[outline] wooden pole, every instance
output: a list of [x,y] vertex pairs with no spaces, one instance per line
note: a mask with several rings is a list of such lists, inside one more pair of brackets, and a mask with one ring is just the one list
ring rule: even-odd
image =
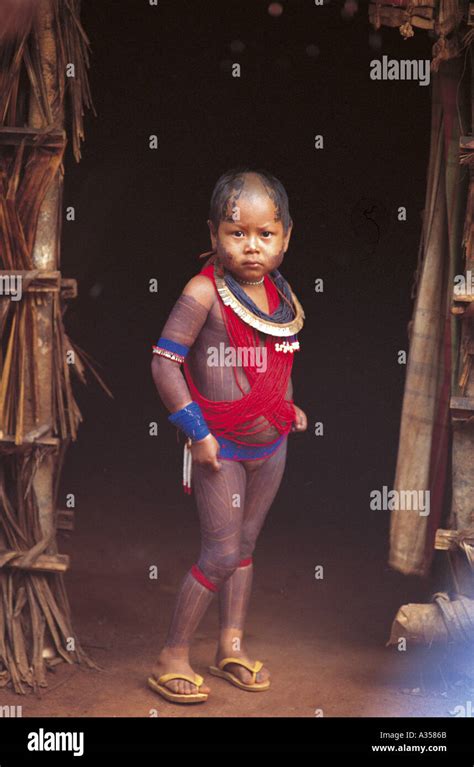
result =
[[[64,128],[64,104],[58,93],[64,91],[64,73],[58,71],[57,60],[57,50],[54,26],[53,0],[40,0],[37,19],[37,37],[46,94],[47,122],[33,90],[30,88],[29,126],[36,129],[47,128]],[[38,380],[38,423],[32,423],[30,410],[30,421],[27,425],[26,430],[47,426],[43,436],[52,436],[53,420],[52,384],[53,380],[53,294],[46,293],[36,300],[38,347],[36,359]],[[61,167],[49,187],[40,210],[33,252],[33,266],[42,272],[58,270],[60,258],[61,215],[63,183],[63,175]],[[52,538],[46,553],[53,554],[58,550],[55,539],[54,477],[57,458],[55,454],[49,453],[44,458],[35,474],[33,484],[39,507],[39,518],[42,534]]]

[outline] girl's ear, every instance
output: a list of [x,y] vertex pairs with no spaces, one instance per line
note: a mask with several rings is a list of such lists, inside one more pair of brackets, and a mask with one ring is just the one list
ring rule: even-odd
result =
[[284,241],[284,250],[286,253],[291,236],[293,226],[293,222],[291,221],[289,225],[288,230],[285,236]]

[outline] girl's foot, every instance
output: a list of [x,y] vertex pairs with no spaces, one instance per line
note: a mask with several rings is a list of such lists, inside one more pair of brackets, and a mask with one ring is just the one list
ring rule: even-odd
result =
[[[173,652],[173,648],[165,648],[161,653],[151,672],[153,677],[158,681],[159,677],[168,673],[182,673],[194,677],[196,673],[189,664],[188,653],[178,652]],[[190,694],[200,692],[205,693],[209,693],[210,689],[206,684],[202,684],[199,688],[194,684],[185,680],[179,679],[174,679],[161,684],[165,687],[169,688],[172,692],[183,694]]]
[[[217,666],[222,659],[228,657],[233,657],[241,659],[249,663],[253,666],[255,663],[255,659],[251,659],[243,649],[239,651],[232,649],[232,645],[226,647],[219,645],[216,656],[215,665]],[[223,670],[232,672],[236,676],[245,684],[251,684],[253,680],[253,675],[249,670],[239,664],[228,662]],[[270,673],[264,665],[261,670],[256,675],[255,679],[258,683],[263,682],[270,678]]]

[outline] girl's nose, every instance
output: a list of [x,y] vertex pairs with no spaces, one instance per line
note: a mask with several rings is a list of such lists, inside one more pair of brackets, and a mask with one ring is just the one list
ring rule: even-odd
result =
[[246,250],[251,250],[253,251],[258,249],[257,241],[256,237],[249,237],[246,248]]

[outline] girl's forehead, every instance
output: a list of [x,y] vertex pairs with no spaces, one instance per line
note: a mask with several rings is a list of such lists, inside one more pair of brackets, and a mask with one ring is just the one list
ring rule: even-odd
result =
[[239,214],[241,218],[245,217],[254,218],[263,216],[271,220],[279,220],[280,218],[278,209],[273,200],[265,193],[254,193],[250,195],[242,194],[238,197],[231,195],[227,201],[226,208],[226,214],[233,216],[235,221],[235,215]]

